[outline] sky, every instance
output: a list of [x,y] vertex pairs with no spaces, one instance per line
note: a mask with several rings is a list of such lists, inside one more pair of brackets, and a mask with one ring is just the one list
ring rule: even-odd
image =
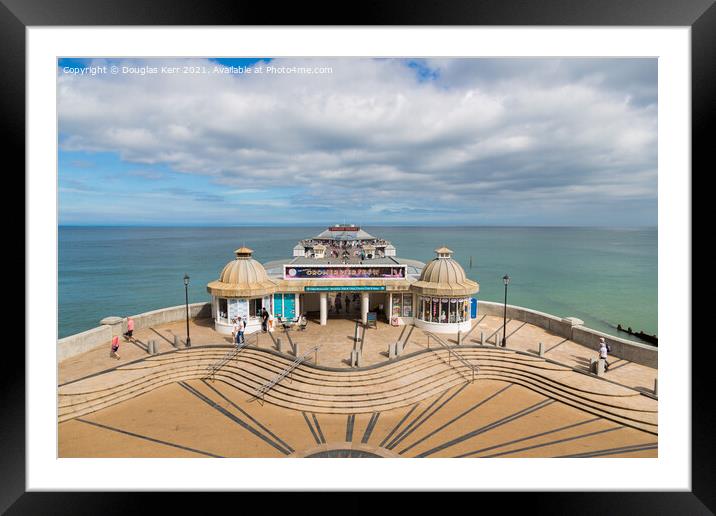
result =
[[59,224],[66,225],[317,225],[340,223],[403,225],[607,226],[612,227],[657,226],[657,59],[456,58],[439,59],[309,58],[214,59],[192,58],[112,59],[60,59],[57,66],[59,147],[58,162]]

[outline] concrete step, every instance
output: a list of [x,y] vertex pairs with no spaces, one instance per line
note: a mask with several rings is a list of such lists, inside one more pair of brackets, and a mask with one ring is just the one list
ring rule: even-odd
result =
[[[373,369],[333,371],[302,364],[287,378],[273,388],[265,397],[265,402],[297,410],[325,413],[363,413],[404,407],[463,384],[471,378],[471,371],[449,356],[448,351],[442,348],[416,354]],[[462,347],[457,350],[464,359],[479,366],[478,378],[488,378],[517,383],[570,405],[631,425],[656,431],[656,401],[639,395],[636,391],[573,372],[569,368],[547,362],[543,359],[496,348]],[[199,379],[206,375],[206,368],[226,355],[228,347],[198,348],[159,355],[60,387],[59,415],[61,420],[77,417],[144,394],[169,383]],[[236,359],[228,363],[214,375],[216,379],[250,395],[258,387],[285,369],[294,360],[262,349],[244,348]]]

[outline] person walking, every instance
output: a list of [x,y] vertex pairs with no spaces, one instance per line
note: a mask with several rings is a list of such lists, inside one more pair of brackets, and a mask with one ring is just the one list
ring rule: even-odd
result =
[[341,293],[339,292],[336,296],[335,301],[335,306],[337,315],[338,314],[340,314],[342,306],[342,304]]
[[268,324],[269,316],[268,312],[264,306],[262,309],[261,315],[262,323],[262,330],[265,334],[268,330]]
[[600,339],[600,346],[599,353],[600,359],[603,359],[605,367],[604,372],[608,371],[609,365],[607,360],[609,351],[609,347],[606,343],[604,338],[602,336]]
[[345,300],[346,314],[350,313],[350,309],[351,299],[348,295],[346,295]]
[[237,341],[237,345],[244,344],[245,342],[244,336],[244,332],[246,327],[246,322],[241,319],[240,315],[237,319],[238,324]]
[[119,337],[115,335],[112,339],[110,356],[111,358],[120,359],[120,357],[117,352],[118,352],[119,346]]
[[134,326],[134,321],[130,316],[127,321],[127,330],[123,335],[127,340],[131,339],[133,334]]

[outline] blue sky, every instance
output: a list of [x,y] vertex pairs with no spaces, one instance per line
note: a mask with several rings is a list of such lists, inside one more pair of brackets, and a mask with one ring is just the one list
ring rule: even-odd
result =
[[[358,223],[363,224],[654,226],[657,220],[657,67],[655,59],[368,59],[359,58],[197,59],[62,59],[58,61],[59,165],[58,175],[60,225],[229,225]],[[79,75],[70,71],[89,66],[131,67],[131,73]],[[203,73],[141,73],[144,66],[207,71]],[[262,73],[220,74],[226,66],[262,68]]]

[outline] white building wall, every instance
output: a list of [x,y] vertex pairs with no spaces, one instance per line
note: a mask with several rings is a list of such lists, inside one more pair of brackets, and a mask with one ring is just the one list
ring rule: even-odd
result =
[[416,327],[435,333],[456,333],[459,331],[465,332],[471,329],[471,319],[460,323],[439,323],[427,322],[414,317],[414,323]]

